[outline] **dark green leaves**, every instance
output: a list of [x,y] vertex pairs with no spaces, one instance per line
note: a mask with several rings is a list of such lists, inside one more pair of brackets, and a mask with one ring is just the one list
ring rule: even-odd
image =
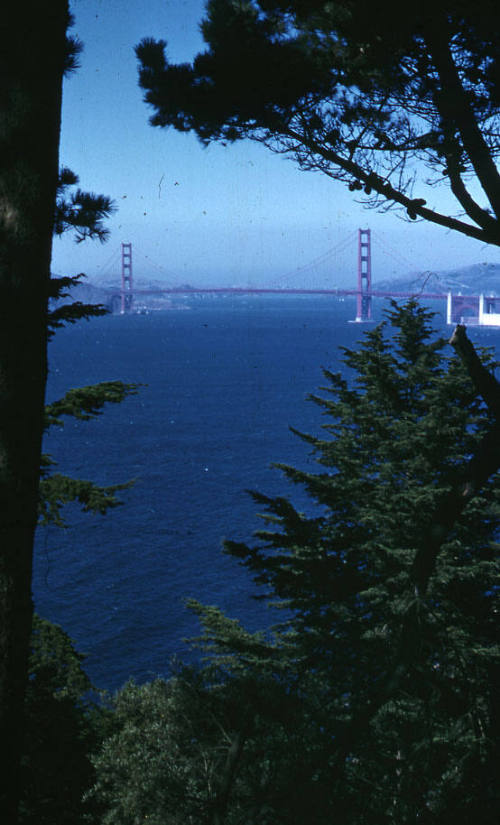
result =
[[[194,131],[203,143],[252,138],[294,158],[301,168],[321,171],[348,184],[351,191],[360,191],[369,205],[398,204],[410,220],[422,218],[494,244],[499,244],[500,178],[495,162],[499,152],[499,87],[496,55],[500,47],[494,3],[484,0],[475,4],[419,3],[410,8],[387,3],[314,2],[267,0],[210,0],[201,27],[207,46],[190,64],[169,64],[164,41],[143,40],[136,50],[140,65],[139,81],[153,110],[152,125]],[[426,205],[426,198],[412,195],[416,179],[421,187],[445,180],[467,220],[440,213]],[[470,187],[468,176],[473,176],[480,187]]]
[[87,239],[97,239],[103,242],[107,240],[110,231],[104,225],[105,220],[117,210],[113,202],[108,196],[85,192],[78,187],[73,193],[68,191],[70,187],[75,186],[78,182],[78,176],[69,169],[65,167],[60,170],[54,225],[54,235],[60,235],[69,230],[74,230],[76,234],[76,241],[79,243]]
[[[118,506],[121,502],[116,493],[131,486],[133,482],[122,483],[108,486],[102,486],[86,480],[74,479],[62,474],[52,472],[53,463],[50,456],[42,455],[42,470],[39,490],[40,494],[39,515],[42,524],[52,523],[62,527],[66,526],[62,514],[63,507],[70,502],[78,502],[84,512],[95,512],[103,514],[109,509]],[[45,413],[46,417],[45,424],[46,429],[52,426],[63,426],[63,416],[70,416],[78,420],[87,421],[100,415],[106,403],[121,403],[127,396],[137,394],[138,384],[128,384],[118,381],[111,381],[85,387],[69,390],[64,397],[46,406]]]
[[46,427],[54,425],[62,426],[61,416],[71,416],[81,420],[88,420],[101,414],[102,409],[106,403],[120,403],[128,396],[137,394],[139,384],[126,384],[120,381],[111,381],[69,390],[62,399],[53,402],[46,406]]

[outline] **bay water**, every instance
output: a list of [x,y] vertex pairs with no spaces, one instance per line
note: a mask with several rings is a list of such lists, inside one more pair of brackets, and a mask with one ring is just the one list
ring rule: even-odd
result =
[[[363,334],[364,325],[349,323],[356,313],[354,299],[262,297],[195,301],[189,307],[143,315],[105,316],[58,331],[50,346],[49,401],[61,397],[67,389],[115,379],[144,384],[120,405],[109,405],[97,420],[86,422],[67,419],[63,428],[52,428],[44,444],[62,473],[108,485],[134,479],[134,486],[120,494],[123,505],[103,516],[84,513],[74,505],[65,510],[67,528],[40,527],[36,543],[33,590],[37,613],[61,625],[86,657],[86,669],[97,688],[117,689],[129,676],[141,682],[168,673],[173,655],[189,662],[195,655],[185,640],[200,632],[196,618],[184,607],[187,597],[218,606],[252,630],[266,627],[277,619],[255,596],[256,590],[247,572],[221,551],[224,538],[248,542],[259,525],[258,507],[246,491],[257,490],[268,495],[288,495],[300,507],[304,493],[292,487],[271,464],[275,461],[313,470],[314,460],[307,445],[289,430],[290,426],[307,433],[319,433],[323,421],[320,409],[306,398],[324,383],[321,368],[340,369],[339,345],[352,347]],[[480,331],[482,343],[496,345],[500,331]],[[375,302],[375,313],[380,316],[382,301]]]

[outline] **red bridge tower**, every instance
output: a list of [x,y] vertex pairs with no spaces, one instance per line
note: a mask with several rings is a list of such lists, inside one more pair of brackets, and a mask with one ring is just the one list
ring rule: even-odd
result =
[[122,315],[132,310],[133,300],[132,257],[132,243],[121,243],[122,256],[121,283],[121,307],[120,311]]
[[371,320],[371,229],[358,229],[358,272],[357,301],[356,322],[362,322]]

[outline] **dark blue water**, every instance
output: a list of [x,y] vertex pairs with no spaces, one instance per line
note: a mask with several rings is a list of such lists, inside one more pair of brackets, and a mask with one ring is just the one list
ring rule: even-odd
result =
[[[44,448],[58,461],[61,472],[109,485],[135,478],[135,486],[122,494],[124,505],[103,516],[84,514],[74,507],[67,512],[68,528],[40,528],[36,549],[34,587],[36,611],[63,626],[87,657],[87,670],[97,687],[116,688],[130,676],[142,681],[167,672],[172,655],[187,659],[192,655],[183,639],[198,634],[198,623],[183,605],[190,596],[208,604],[216,604],[254,630],[273,621],[263,605],[251,598],[255,588],[245,571],[221,552],[222,539],[248,540],[259,525],[256,505],[245,491],[252,488],[268,494],[289,494],[300,503],[300,492],[292,489],[270,462],[277,461],[313,468],[310,448],[288,430],[289,424],[305,432],[319,432],[321,412],[305,398],[322,384],[321,366],[336,369],[339,365],[338,345],[352,346],[364,332],[360,325],[347,323],[354,315],[354,302],[329,299],[265,299],[252,301],[206,301],[189,310],[175,310],[143,316],[108,316],[59,331],[50,348],[49,400],[61,397],[67,388],[116,379],[147,384],[121,405],[110,405],[96,422],[77,422],[69,419],[63,429],[51,432]],[[499,333],[493,332],[485,343],[495,343]]]

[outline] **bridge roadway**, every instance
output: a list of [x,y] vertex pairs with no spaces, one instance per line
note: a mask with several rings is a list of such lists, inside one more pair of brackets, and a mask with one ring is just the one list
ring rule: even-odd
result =
[[[292,295],[296,294],[311,295],[356,296],[360,294],[360,289],[350,289],[336,288],[330,289],[308,288],[279,288],[229,287],[164,287],[156,288],[136,289],[126,290],[124,294],[133,296],[146,295],[177,294],[181,295],[198,294],[259,294]],[[427,293],[418,291],[388,291],[373,290],[361,293],[367,297],[386,297],[405,298],[416,297],[430,299],[447,299],[447,293]],[[113,295],[121,296],[122,289],[108,289]]]

